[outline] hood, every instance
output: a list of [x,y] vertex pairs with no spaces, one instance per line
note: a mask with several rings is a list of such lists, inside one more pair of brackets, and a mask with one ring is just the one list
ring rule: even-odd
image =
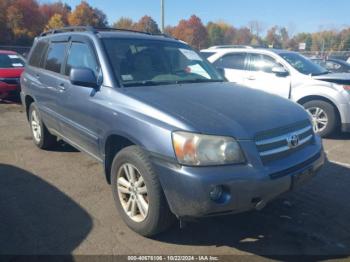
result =
[[339,84],[350,85],[350,73],[331,73],[327,74],[318,76],[314,76],[313,78],[319,80],[334,83]]
[[24,68],[17,68],[1,69],[0,67],[0,78],[19,78],[23,72],[24,70]]
[[260,91],[240,86],[230,83],[202,83],[198,84],[168,85],[164,86],[124,88],[125,94],[176,118],[192,128],[190,131],[215,135],[223,135],[232,136],[238,139],[253,139],[256,133],[263,131],[285,126],[308,119],[308,116],[302,107],[286,99]]

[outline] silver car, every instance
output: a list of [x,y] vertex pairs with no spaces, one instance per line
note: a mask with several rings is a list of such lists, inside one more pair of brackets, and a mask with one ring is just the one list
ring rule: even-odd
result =
[[329,135],[334,132],[338,128],[345,132],[350,132],[350,74],[332,74],[299,53],[283,50],[244,48],[212,48],[200,51],[204,57],[205,57],[218,68],[225,73],[226,78],[230,81],[252,88],[258,89],[278,95],[303,105],[312,117],[315,131],[324,137]]

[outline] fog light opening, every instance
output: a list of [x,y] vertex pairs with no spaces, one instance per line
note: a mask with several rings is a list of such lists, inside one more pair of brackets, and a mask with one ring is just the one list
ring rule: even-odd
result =
[[218,186],[213,186],[209,194],[211,200],[217,203],[226,203],[230,199],[230,195],[229,190],[225,188],[225,187],[221,185],[216,185]]

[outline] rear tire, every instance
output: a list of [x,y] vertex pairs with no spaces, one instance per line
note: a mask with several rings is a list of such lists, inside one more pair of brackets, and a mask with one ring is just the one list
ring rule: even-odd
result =
[[338,125],[339,121],[337,115],[335,107],[331,104],[327,102],[320,100],[312,100],[314,101],[305,102],[307,103],[303,104],[304,108],[313,116],[313,120],[314,130],[317,133],[322,137],[327,137],[333,133],[336,129]]
[[[134,231],[144,236],[149,237],[157,234],[169,228],[175,220],[175,216],[171,213],[160,183],[158,177],[153,168],[147,153],[138,146],[130,146],[119,152],[115,157],[112,164],[111,175],[112,190],[117,209],[124,222]],[[135,210],[133,207],[133,200],[134,204]],[[143,208],[145,206],[148,208]]]
[[57,141],[57,137],[51,135],[42,121],[39,111],[35,103],[30,104],[29,113],[29,122],[30,124],[33,141],[36,146],[41,149],[49,149],[51,148],[55,145]]

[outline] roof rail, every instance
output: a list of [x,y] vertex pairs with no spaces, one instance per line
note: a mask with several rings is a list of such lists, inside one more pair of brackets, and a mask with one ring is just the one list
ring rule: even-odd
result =
[[60,33],[69,32],[80,32],[87,31],[94,32],[94,28],[90,26],[69,26],[71,27],[66,27],[62,28],[54,29],[46,31],[40,34],[41,38],[43,36],[47,36],[47,35]]
[[115,28],[109,27],[102,27],[84,26],[71,26],[67,27],[55,29],[54,29],[46,31],[40,34],[41,37],[49,35],[54,34],[69,32],[86,32],[86,31],[90,32],[97,33],[101,31],[122,31],[126,32],[139,33],[149,35],[157,35],[172,38],[168,35],[164,34],[153,34],[146,32],[128,29]]
[[245,45],[220,45],[216,46],[213,46],[208,49],[217,49],[232,48],[239,48],[254,49],[254,47],[253,46]]

